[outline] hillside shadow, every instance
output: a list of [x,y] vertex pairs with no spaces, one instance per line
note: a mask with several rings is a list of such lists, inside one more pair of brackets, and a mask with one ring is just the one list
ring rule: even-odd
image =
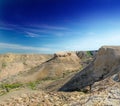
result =
[[79,72],[73,77],[65,84],[57,91],[65,91],[66,92],[79,91],[87,86],[91,86],[95,81],[96,80],[93,75],[95,74],[93,73],[92,69],[93,71],[92,67],[93,69],[92,65],[93,67],[93,62],[90,64],[85,68],[81,71]]
[[[105,79],[106,78],[111,76],[119,72],[120,67],[116,67],[114,71],[109,71],[104,73],[103,71],[103,73],[99,73],[99,74],[95,72],[94,65],[96,58],[94,58],[94,59],[89,65],[79,72],[74,75],[70,80],[61,87],[58,91],[70,92],[75,91],[80,91],[87,87],[89,87],[90,90],[91,88],[91,87],[94,83]],[[101,68],[102,70],[102,67]]]

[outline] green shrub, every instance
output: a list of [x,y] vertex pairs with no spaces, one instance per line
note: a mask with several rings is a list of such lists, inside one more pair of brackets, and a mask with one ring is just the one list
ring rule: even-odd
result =
[[87,55],[90,56],[92,56],[92,53],[89,51],[87,51]]
[[17,88],[22,86],[23,85],[19,83],[16,83],[12,84],[4,84],[1,86],[12,89]]
[[12,84],[3,84],[2,83],[1,88],[6,90],[6,92],[9,92],[9,90],[21,87],[22,86],[24,85],[19,83],[14,83]]
[[2,64],[2,68],[5,68],[7,65],[4,61]]
[[37,83],[35,82],[31,82],[27,83],[27,85],[28,86],[33,90],[36,88]]

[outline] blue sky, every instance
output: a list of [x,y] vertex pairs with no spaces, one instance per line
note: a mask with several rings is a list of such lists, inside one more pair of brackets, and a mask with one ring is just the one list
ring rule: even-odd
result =
[[94,50],[99,49],[101,46],[106,45],[120,45],[120,1],[118,0],[1,0],[0,3],[0,53],[14,52],[15,53],[52,53],[60,51],[69,51]]

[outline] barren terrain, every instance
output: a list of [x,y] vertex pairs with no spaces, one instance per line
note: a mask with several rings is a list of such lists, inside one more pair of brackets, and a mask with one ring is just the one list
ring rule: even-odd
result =
[[[108,46],[104,46],[99,49],[98,54],[97,51],[73,52],[62,52],[56,53],[52,55],[26,55],[6,54],[0,56],[1,64],[1,71],[0,76],[1,74],[0,89],[0,105],[3,106],[110,106],[120,106],[120,85],[119,81],[120,81],[119,67],[120,51],[120,47]],[[7,64],[3,65],[4,61]],[[5,72],[8,73],[9,74],[5,74]],[[22,64],[22,66],[19,65]]]

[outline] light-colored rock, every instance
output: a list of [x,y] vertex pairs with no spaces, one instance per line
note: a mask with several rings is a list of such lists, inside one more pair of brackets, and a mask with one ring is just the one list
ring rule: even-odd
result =
[[78,90],[82,89],[87,86],[91,86],[93,83],[101,80],[120,72],[119,69],[120,71],[120,46],[116,47],[112,46],[104,46],[100,48],[97,55],[95,60],[87,67],[83,70],[77,74],[67,83],[59,90],[68,91]]
[[[54,79],[63,77],[67,74],[72,73],[70,72],[75,72],[77,71],[82,67],[80,58],[77,56],[75,52],[64,52],[66,53],[61,53],[56,55],[62,55],[60,56],[55,56],[52,58],[41,64],[36,67],[32,68],[31,69],[21,73],[18,74],[20,75],[11,76],[11,77],[4,80],[4,84],[6,82],[14,82],[12,83],[20,82],[22,83],[36,81],[36,80],[49,79]],[[64,55],[66,56],[63,56]]]
[[10,53],[8,54],[0,54],[0,82],[3,78],[4,79],[11,76],[20,73],[18,72],[23,72],[31,69],[32,68],[37,66],[53,57],[52,55],[48,55],[36,54],[14,54]]
[[[119,83],[120,77],[120,71],[119,73],[120,67],[119,63],[120,61],[120,47],[109,47],[105,46],[100,49],[96,58],[89,66],[82,71],[78,73],[66,84],[62,90],[69,90],[67,91],[74,90],[82,90],[86,89],[92,91],[87,93],[85,92],[59,92],[41,91],[33,90],[35,91],[29,90],[21,90],[10,92],[7,94],[0,97],[0,106],[48,106],[119,106],[120,104],[120,81]],[[70,57],[73,55],[64,54],[66,55],[60,53],[59,55],[54,57],[53,59],[46,62],[43,66],[46,65],[50,67],[48,68],[56,68],[52,65],[56,63],[57,68],[57,64],[61,65],[63,61],[64,65],[67,62],[73,61],[73,63],[77,60],[76,55],[72,56],[75,58]],[[60,80],[54,84],[60,84]],[[10,94],[12,95],[13,94],[13,97],[9,96]],[[44,68],[45,67],[41,68],[44,69]],[[16,95],[14,95],[15,92]],[[40,68],[39,66],[38,69]]]

